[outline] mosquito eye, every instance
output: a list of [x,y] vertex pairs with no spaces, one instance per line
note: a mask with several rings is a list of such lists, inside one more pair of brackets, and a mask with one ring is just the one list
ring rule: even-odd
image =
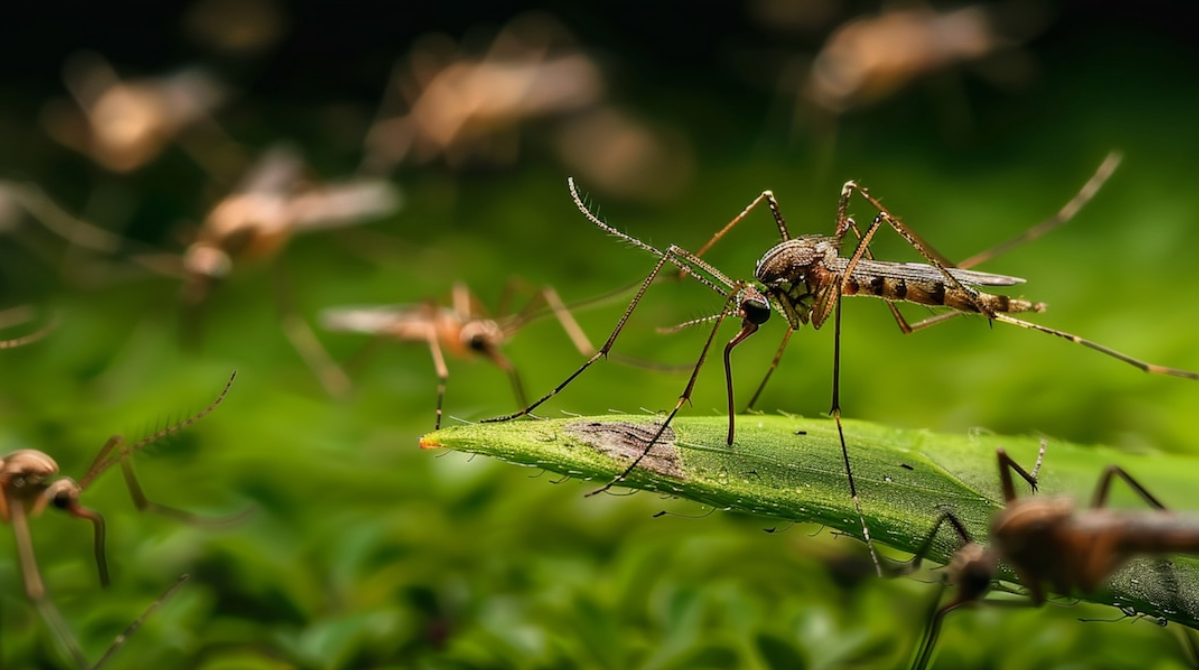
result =
[[763,301],[757,300],[744,300],[741,305],[741,310],[745,319],[756,325],[760,325],[768,320],[771,312],[769,304]]
[[73,502],[73,497],[70,492],[66,490],[62,490],[55,494],[51,500],[52,505],[60,509],[67,509],[71,507]]
[[487,338],[480,333],[469,338],[467,344],[470,349],[477,352],[484,352],[487,348]]

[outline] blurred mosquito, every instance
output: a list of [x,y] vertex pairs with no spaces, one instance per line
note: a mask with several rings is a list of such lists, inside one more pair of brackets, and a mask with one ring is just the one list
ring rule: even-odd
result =
[[[557,292],[550,286],[537,288],[527,303],[517,312],[510,311],[512,298],[523,283],[513,279],[506,283],[496,316],[492,317],[463,282],[454,284],[450,307],[443,307],[431,301],[419,304],[361,307],[330,308],[321,313],[323,327],[330,331],[367,333],[404,342],[425,342],[429,346],[438,379],[435,429],[440,429],[448,374],[444,352],[462,359],[480,353],[508,375],[518,407],[526,407],[527,401],[517,369],[501,350],[504,343],[530,322],[545,315],[548,308],[584,358],[592,356],[596,351]],[[622,294],[623,290],[578,303],[574,307],[595,303]]]
[[[547,394],[522,411],[488,421],[506,421],[527,414],[559,392],[610,349],[645,292],[668,263],[675,266],[726,298],[719,313],[683,325],[715,322],[682,395],[644,451],[598,493],[626,479],[658,440],[684,403],[690,399],[697,377],[721,325],[726,318],[741,319],[741,331],[725,345],[724,360],[729,419],[728,444],[733,445],[735,434],[735,411],[730,356],[732,349],[756,332],[769,318],[772,305],[786,317],[788,327],[755,399],[779,362],[792,333],[808,322],[817,330],[834,314],[834,357],[831,411],[838,430],[849,488],[862,525],[863,535],[880,574],[881,569],[863,516],[840,418],[840,308],[842,296],[864,295],[884,299],[902,332],[907,334],[969,313],[1058,336],[1107,354],[1147,372],[1199,379],[1199,373],[1149,364],[1077,336],[1012,317],[1011,313],[1045,310],[1044,304],[982,292],[976,287],[1007,286],[1023,283],[1023,279],[965,269],[1042,235],[1068,220],[1089,200],[1117,166],[1120,156],[1111,154],[1086,184],[1056,215],[1021,234],[956,266],[933,248],[854,181],[847,182],[841,192],[834,235],[791,236],[772,192],[765,191],[694,254],[672,244],[663,252],[608,225],[590,212],[571,180],[570,189],[577,207],[595,226],[659,258],[601,350]],[[700,257],[763,201],[768,204],[782,239],[757,262],[754,281],[732,280]],[[930,264],[875,261],[868,245],[881,226],[889,225]],[[864,233],[846,212],[855,191],[879,212]],[[951,310],[909,325],[894,303],[908,302]],[[843,240],[851,230],[859,241],[849,258],[839,255]]]
[[604,85],[598,65],[575,47],[573,38],[561,23],[543,14],[526,14],[508,24],[481,55],[473,55],[441,35],[424,36],[404,64],[397,64],[377,118],[366,136],[364,171],[382,175],[402,162],[426,163],[441,157],[453,166],[480,159],[499,164],[515,162],[519,148],[518,128],[530,119],[564,116],[597,105],[603,96]]
[[[200,69],[188,69],[165,77],[122,81],[110,63],[97,53],[81,52],[70,57],[64,67],[64,81],[75,102],[54,101],[43,110],[42,121],[49,135],[61,143],[90,157],[104,167],[115,172],[128,172],[138,169],[158,157],[169,142],[177,141],[198,164],[215,174],[223,173],[226,165],[242,158],[236,146],[210,118],[209,114],[224,102],[229,94],[211,75]],[[187,137],[188,130],[199,130],[194,137]]]
[[1045,21],[1036,8],[1028,6],[975,5],[940,11],[927,7],[891,7],[877,14],[855,17],[832,32],[812,63],[803,92],[812,102],[833,113],[840,113],[882,100],[915,80],[971,63],[977,63],[999,52],[1014,50],[1018,44],[1036,32]]
[[[0,457],[0,519],[12,524],[26,594],[79,667],[91,667],[50,597],[40,574],[29,527],[29,519],[38,517],[50,506],[92,523],[94,530],[94,552],[101,585],[106,587],[111,583],[105,549],[106,525],[101,514],[80,504],[81,493],[100,475],[113,466],[119,464],[134,503],[139,511],[150,511],[194,523],[223,525],[243,519],[249,510],[225,517],[215,518],[201,516],[153,502],[146,497],[129,460],[134,453],[168,436],[176,434],[207,416],[222,402],[236,377],[235,372],[216,399],[203,411],[163,429],[131,445],[120,435],[112,436],[103,446],[82,478],[76,481],[68,477],[54,478],[59,469],[54,459],[44,452],[31,449],[18,450]],[[163,594],[108,650],[97,665],[104,662],[146,615],[174,590],[182,580]]]
[[[378,179],[360,179],[341,183],[319,184],[305,178],[305,165],[296,152],[280,145],[267,151],[243,178],[240,184],[210,210],[191,242],[181,254],[143,248],[120,236],[72,216],[33,183],[0,183],[0,188],[32,217],[72,244],[113,256],[120,256],[153,273],[183,280],[184,336],[193,341],[200,340],[201,310],[215,286],[241,265],[273,258],[294,234],[356,225],[366,219],[385,216],[400,207],[400,194],[389,183]],[[341,395],[349,385],[344,373],[333,364],[305,322],[291,308],[284,270],[277,265],[283,331],[332,395]]]
[[[923,669],[930,660],[945,615],[959,607],[980,602],[998,576],[998,561],[1003,561],[1015,571],[1035,607],[1045,603],[1047,588],[1060,594],[1090,593],[1133,556],[1178,553],[1199,554],[1199,519],[1173,513],[1119,466],[1108,466],[1100,478],[1089,507],[1079,510],[1069,498],[1017,498],[1012,472],[1036,489],[1040,458],[1030,474],[1001,449],[996,450],[1005,507],[991,518],[988,548],[976,543],[962,522],[951,512],[943,512],[910,564],[916,568],[945,523],[951,525],[961,544],[948,566],[948,582],[957,588],[953,599],[935,611],[912,668]],[[1106,505],[1111,485],[1118,477],[1153,509],[1141,511],[1107,509]],[[1041,456],[1046,448],[1042,440]]]

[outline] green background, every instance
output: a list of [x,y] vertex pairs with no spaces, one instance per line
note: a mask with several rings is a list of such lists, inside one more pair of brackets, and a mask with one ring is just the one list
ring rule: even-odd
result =
[[[181,572],[194,577],[115,657],[110,667],[286,668],[429,667],[779,667],[901,666],[907,663],[937,589],[921,581],[871,579],[857,543],[799,525],[764,534],[774,523],[650,495],[582,497],[593,486],[481,458],[418,451],[417,439],[432,429],[435,377],[423,346],[384,347],[358,372],[350,398],[329,400],[280,332],[273,274],[252,267],[218,290],[207,307],[202,350],[180,347],[178,284],[150,276],[89,289],[67,282],[53,237],[24,226],[0,243],[3,305],[30,304],[60,320],[46,340],[2,355],[0,453],[31,446],[52,454],[67,475],[79,476],[109,434],[139,436],[208,403],[234,368],[240,376],[224,406],[186,435],[138,456],[137,468],[154,500],[212,514],[257,507],[246,524],[217,532],[135,512],[113,473],[89,488],[83,501],[107,515],[114,587],[96,584],[86,524],[55,513],[34,521],[35,546],[53,598],[92,659]],[[738,8],[727,25],[711,15],[665,24],[666,10],[582,5],[561,15],[610,74],[610,101],[688,140],[695,173],[681,192],[650,205],[585,187],[610,223],[654,244],[696,248],[766,187],[776,192],[793,233],[831,232],[841,183],[857,179],[949,257],[963,257],[1007,238],[1058,210],[1111,149],[1124,152],[1124,163],[1094,201],[1063,229],[980,268],[1029,279],[1020,292],[1051,307],[1036,319],[1156,363],[1199,370],[1193,264],[1199,239],[1197,90],[1199,51],[1177,35],[1169,4],[1104,15],[1065,5],[1024,51],[1036,71],[1016,89],[998,88],[968,71],[920,86],[841,120],[835,137],[814,134],[783,80],[784,60],[814,53],[819,37],[787,39]],[[606,238],[575,211],[542,126],[524,128],[519,163],[503,168],[402,167],[394,178],[407,198],[403,212],[358,230],[297,238],[281,257],[298,310],[309,320],[327,306],[444,299],[454,281],[465,281],[491,306],[509,275],[553,286],[571,303],[645,277],[654,258]],[[842,398],[846,416],[902,427],[1029,434],[1137,450],[1194,451],[1195,383],[1146,375],[1082,347],[1016,328],[966,318],[905,338],[876,301],[849,300],[844,314]],[[406,55],[412,36],[437,27],[459,38],[472,21],[413,14],[390,42],[374,26],[353,58],[353,16],[330,28],[331,52],[304,60],[321,15],[295,13],[292,37],[260,66],[240,65],[241,99],[219,120],[249,149],[291,139],[332,179],[355,167],[354,126],[328,123],[346,108],[367,119],[392,59]],[[135,176],[112,177],[44,137],[36,124],[41,103],[64,93],[36,72],[7,79],[0,115],[0,175],[36,181],[71,209],[150,244],[177,249],[177,222],[199,220],[219,189],[175,150]],[[1186,661],[1170,626],[1076,622],[1120,613],[1066,604],[1028,611],[992,607],[954,615],[945,625],[941,667],[1178,667]],[[700,328],[665,336],[653,330],[713,312],[720,298],[691,283],[655,286],[618,343],[623,353],[672,365],[690,364],[705,334]],[[644,370],[602,362],[542,410],[547,415],[667,409],[682,389],[686,376]],[[818,416],[830,405],[832,323],[820,332],[798,332],[759,408]],[[0,541],[0,659],[10,667],[55,667],[63,662],[24,594],[11,540]],[[549,389],[579,364],[578,355],[551,319],[523,330],[506,348],[532,396]],[[485,361],[451,360],[446,413],[467,421],[510,411],[514,405],[505,375]],[[758,212],[708,256],[729,275],[746,278],[777,235],[767,215]],[[778,315],[735,355],[739,404],[744,404],[783,332]],[[147,44],[123,47],[129,74],[161,72],[195,55],[156,32]],[[720,413],[725,403],[719,364],[707,366],[688,414]],[[608,334],[622,307],[618,300],[577,315],[595,344]],[[136,204],[130,218],[86,206],[90,196],[114,191]],[[346,361],[364,346],[361,337],[321,334],[336,358]],[[881,257],[918,260],[888,235],[875,248]],[[43,50],[29,65],[55,71],[61,59]],[[477,23],[497,27],[507,17],[494,8]],[[74,48],[104,43],[68,32]]]

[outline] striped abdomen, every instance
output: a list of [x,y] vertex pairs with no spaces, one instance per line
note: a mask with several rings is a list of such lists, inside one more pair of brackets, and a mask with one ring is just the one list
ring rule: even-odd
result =
[[890,301],[902,301],[931,306],[942,306],[962,312],[980,312],[979,307],[994,313],[1011,313],[1044,310],[1045,305],[1003,295],[990,294],[978,291],[973,292],[950,286],[946,282],[928,279],[910,279],[880,276],[860,276],[855,274],[845,279],[843,295],[867,295]]

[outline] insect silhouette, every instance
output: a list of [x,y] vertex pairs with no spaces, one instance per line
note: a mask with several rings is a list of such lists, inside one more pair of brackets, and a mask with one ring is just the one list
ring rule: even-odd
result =
[[[581,354],[590,358],[596,351],[556,291],[548,286],[538,288],[528,302],[517,313],[508,310],[518,283],[511,279],[505,287],[496,316],[491,317],[463,282],[454,284],[450,308],[431,301],[418,304],[365,307],[331,308],[321,314],[323,326],[332,331],[368,333],[404,342],[426,342],[430,350],[438,379],[435,429],[440,429],[443,413],[443,403],[449,374],[444,352],[463,359],[477,353],[483,355],[508,375],[518,406],[526,407],[527,401],[519,375],[515,367],[502,351],[502,345],[531,321],[543,315],[546,307],[553,314]],[[587,302],[602,300],[604,296]]]
[[122,81],[112,66],[99,53],[83,52],[71,55],[64,68],[64,79],[74,102],[54,101],[43,112],[42,119],[48,133],[59,142],[87,155],[104,167],[115,172],[129,172],[140,168],[158,157],[170,142],[176,142],[203,167],[220,166],[222,153],[227,154],[233,142],[212,122],[210,114],[229,97],[228,91],[209,74],[199,69],[189,69],[164,77]]
[[[772,192],[764,191],[695,254],[672,244],[664,252],[608,225],[589,210],[571,180],[570,189],[577,207],[596,227],[658,257],[658,261],[640,287],[603,347],[554,389],[522,411],[486,421],[503,421],[526,415],[566,387],[611,348],[650,285],[669,263],[724,297],[719,313],[683,325],[714,322],[684,391],[663,422],[659,432],[621,474],[594,493],[602,492],[625,479],[659,440],[683,404],[688,401],[719,328],[726,318],[741,319],[741,329],[725,346],[723,354],[729,415],[727,443],[731,446],[735,438],[735,410],[730,356],[733,349],[756,332],[775,309],[787,320],[787,329],[755,399],[778,363],[793,332],[808,323],[816,330],[834,317],[834,351],[831,414],[836,422],[851,496],[861,522],[863,535],[879,574],[883,573],[862,512],[841,420],[840,385],[840,307],[843,296],[869,296],[885,300],[902,333],[908,334],[964,314],[981,314],[986,318],[1058,336],[1101,352],[1147,372],[1199,379],[1199,373],[1146,363],[1081,337],[1013,317],[1012,313],[1044,311],[1044,304],[981,291],[978,287],[1011,286],[1025,281],[1016,277],[972,271],[967,268],[1039,236],[1070,219],[1090,199],[1115,168],[1120,156],[1111,154],[1086,184],[1056,215],[1008,241],[956,265],[940,254],[857,183],[850,181],[842,187],[834,234],[792,237]],[[758,261],[753,281],[733,280],[700,257],[764,201],[768,205],[782,239]],[[927,260],[928,264],[875,261],[869,246],[872,238],[886,224]],[[847,213],[854,192],[879,212],[863,232]],[[910,325],[895,305],[899,301],[949,309],[944,312]],[[851,231],[859,240],[849,257],[840,254],[844,239]]]
[[[94,552],[101,585],[107,587],[111,581],[105,552],[106,528],[104,516],[80,503],[81,495],[96,478],[114,465],[119,465],[138,511],[150,511],[195,523],[223,525],[243,519],[250,510],[219,518],[204,517],[151,501],[146,496],[128,459],[131,455],[151,444],[191,426],[212,412],[223,401],[236,376],[235,372],[216,399],[203,411],[163,429],[133,444],[128,444],[121,435],[112,436],[101,449],[84,475],[77,481],[67,477],[55,478],[59,469],[54,459],[46,453],[31,449],[17,450],[0,457],[0,519],[12,525],[26,594],[76,664],[83,668],[91,667],[66,623],[52,601],[41,576],[33,546],[29,522],[51,507],[62,510],[75,517],[90,522],[94,530]],[[180,584],[182,579],[170,588],[113,644],[96,665],[103,663],[148,614]]]
[[[993,515],[989,532],[989,548],[975,542],[962,522],[951,512],[943,512],[913,558],[911,565],[917,568],[943,525],[949,523],[961,544],[948,566],[948,582],[957,589],[952,599],[935,611],[912,667],[920,670],[928,665],[946,613],[982,600],[998,576],[998,561],[1009,564],[1027,590],[1034,607],[1045,603],[1047,589],[1061,594],[1091,593],[1129,559],[1140,554],[1199,553],[1199,525],[1194,517],[1172,513],[1141,484],[1118,466],[1108,466],[1101,476],[1088,508],[1078,509],[1070,498],[1016,497],[1014,473],[1036,490],[1040,458],[1031,472],[1027,472],[1002,449],[996,450],[1005,508]],[[1112,484],[1118,477],[1153,509],[1147,510],[1118,510],[1105,507]],[[1046,450],[1042,440],[1041,456]]]

